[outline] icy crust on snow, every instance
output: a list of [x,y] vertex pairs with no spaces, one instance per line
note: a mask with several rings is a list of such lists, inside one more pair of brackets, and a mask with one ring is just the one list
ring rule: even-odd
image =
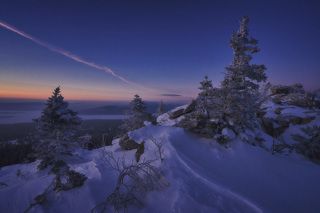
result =
[[[229,148],[222,147],[212,139],[203,139],[188,133],[179,128],[150,125],[130,133],[129,136],[140,143],[145,140],[145,152],[140,159],[156,159],[158,154],[150,138],[152,138],[162,142],[164,150],[164,161],[157,160],[153,165],[162,169],[169,186],[161,191],[154,191],[147,194],[144,208],[130,207],[128,212],[246,212],[317,212],[320,208],[320,203],[318,199],[320,195],[320,185],[318,181],[320,174],[320,166],[305,160],[302,156],[293,154],[289,156],[279,155],[273,155],[265,150],[236,140],[232,141]],[[116,173],[105,162],[105,152],[113,152],[115,157],[123,158],[129,163],[134,162],[135,151],[122,151],[119,146],[118,140],[114,140],[112,146],[106,147],[91,151],[78,149],[67,161],[71,168],[86,175],[88,179],[82,187],[53,194],[45,204],[34,207],[30,212],[89,212],[94,206],[103,201],[114,189],[116,182]],[[53,176],[48,174],[48,170],[38,172],[36,168],[38,162],[27,164],[21,164],[0,168],[0,182],[8,184],[0,189],[0,212],[23,212],[32,201],[35,196],[41,193],[51,183]],[[20,175],[16,176],[19,169]]]

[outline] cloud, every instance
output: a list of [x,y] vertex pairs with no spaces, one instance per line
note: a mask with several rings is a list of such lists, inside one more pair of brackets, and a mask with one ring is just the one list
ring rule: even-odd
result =
[[170,97],[180,97],[183,95],[177,94],[161,94],[161,96]]

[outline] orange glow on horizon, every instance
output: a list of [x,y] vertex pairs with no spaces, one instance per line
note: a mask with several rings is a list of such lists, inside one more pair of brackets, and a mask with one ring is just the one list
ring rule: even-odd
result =
[[[28,87],[16,85],[10,84],[12,85],[6,85],[0,84],[0,98],[5,99],[32,99],[45,100],[50,97],[54,88],[49,86],[45,86],[33,85]],[[89,90],[83,90],[72,88],[62,87],[62,94],[66,100],[78,100],[101,101],[119,101],[128,100],[132,97],[129,95],[124,95],[119,93],[115,94],[111,94],[107,91],[103,93],[95,91]]]
[[[130,101],[136,93],[132,91],[113,91],[93,88],[89,89],[77,88],[61,86],[62,94],[67,101]],[[45,100],[50,97],[54,88],[50,85],[22,85],[17,83],[13,84],[14,83],[6,84],[1,82],[0,87],[0,99],[20,99],[41,100]],[[145,100],[154,101],[166,100],[167,101],[172,101],[176,100],[176,97],[168,97],[154,96],[145,94],[141,94],[137,93]]]

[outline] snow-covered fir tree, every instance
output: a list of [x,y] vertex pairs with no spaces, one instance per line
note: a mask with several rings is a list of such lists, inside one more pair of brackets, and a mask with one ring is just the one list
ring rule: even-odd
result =
[[146,111],[146,105],[145,103],[140,96],[136,94],[130,104],[131,105],[131,109],[132,113],[145,113]]
[[265,81],[267,77],[265,73],[266,67],[263,65],[251,64],[252,55],[260,51],[257,45],[257,40],[249,36],[249,31],[248,29],[249,17],[243,17],[240,22],[240,27],[238,31],[233,34],[230,43],[233,50],[234,56],[232,64],[227,67],[225,77],[221,84],[225,94],[224,101],[224,112],[230,125],[234,125],[237,130],[238,131],[244,128],[253,128],[256,123],[256,113],[260,107],[259,96],[259,83]]
[[163,101],[161,100],[157,109],[156,114],[158,116],[164,113],[165,112],[164,105]]
[[259,85],[266,80],[265,69],[264,65],[251,64],[252,54],[256,53],[260,50],[257,46],[257,41],[249,36],[248,25],[249,20],[248,17],[242,17],[239,30],[233,34],[231,39],[230,44],[234,52],[234,56],[232,64],[226,68],[226,72],[225,77],[221,84],[221,88],[214,88],[211,82],[206,75],[204,79],[200,84],[200,92],[197,97],[194,111],[185,116],[185,119],[181,122],[181,126],[197,133],[210,137],[214,135],[218,135],[222,133],[224,129],[232,129],[235,133],[239,133],[246,128],[254,128],[257,123],[257,119],[256,115],[260,108],[262,96],[259,90]]
[[209,117],[209,100],[213,90],[212,81],[208,79],[208,76],[205,76],[203,81],[200,82],[200,88],[199,86],[200,93],[198,94],[197,103],[197,111],[202,114],[206,117]]
[[146,110],[146,105],[144,101],[142,100],[140,96],[136,94],[133,99],[130,103],[130,109],[128,113],[128,118],[126,119],[121,127],[123,130],[127,131],[131,131],[135,129],[142,128],[140,127],[144,126],[144,121],[149,121],[151,120],[151,116]]
[[47,101],[46,106],[43,110],[40,118],[35,120],[37,124],[37,128],[40,134],[48,138],[54,138],[58,140],[62,140],[66,139],[71,136],[75,131],[77,127],[81,124],[81,119],[78,117],[76,112],[68,108],[68,102],[64,101],[64,97],[61,94],[61,90],[59,85],[53,92],[51,97],[49,97]]

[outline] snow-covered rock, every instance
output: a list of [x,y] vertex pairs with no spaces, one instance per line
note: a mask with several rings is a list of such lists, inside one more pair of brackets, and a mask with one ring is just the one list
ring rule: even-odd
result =
[[222,135],[226,137],[230,140],[234,139],[236,136],[236,135],[233,130],[232,130],[228,128],[224,128],[221,133]]
[[176,118],[172,118],[173,113],[174,114],[176,115],[176,112],[184,112],[184,111],[188,106],[189,105],[185,105],[178,107],[169,111],[169,112],[163,114],[157,117],[157,122],[159,125],[166,126],[174,126],[178,123],[184,118],[183,113],[179,113],[180,116],[176,117],[177,116],[173,116]]

